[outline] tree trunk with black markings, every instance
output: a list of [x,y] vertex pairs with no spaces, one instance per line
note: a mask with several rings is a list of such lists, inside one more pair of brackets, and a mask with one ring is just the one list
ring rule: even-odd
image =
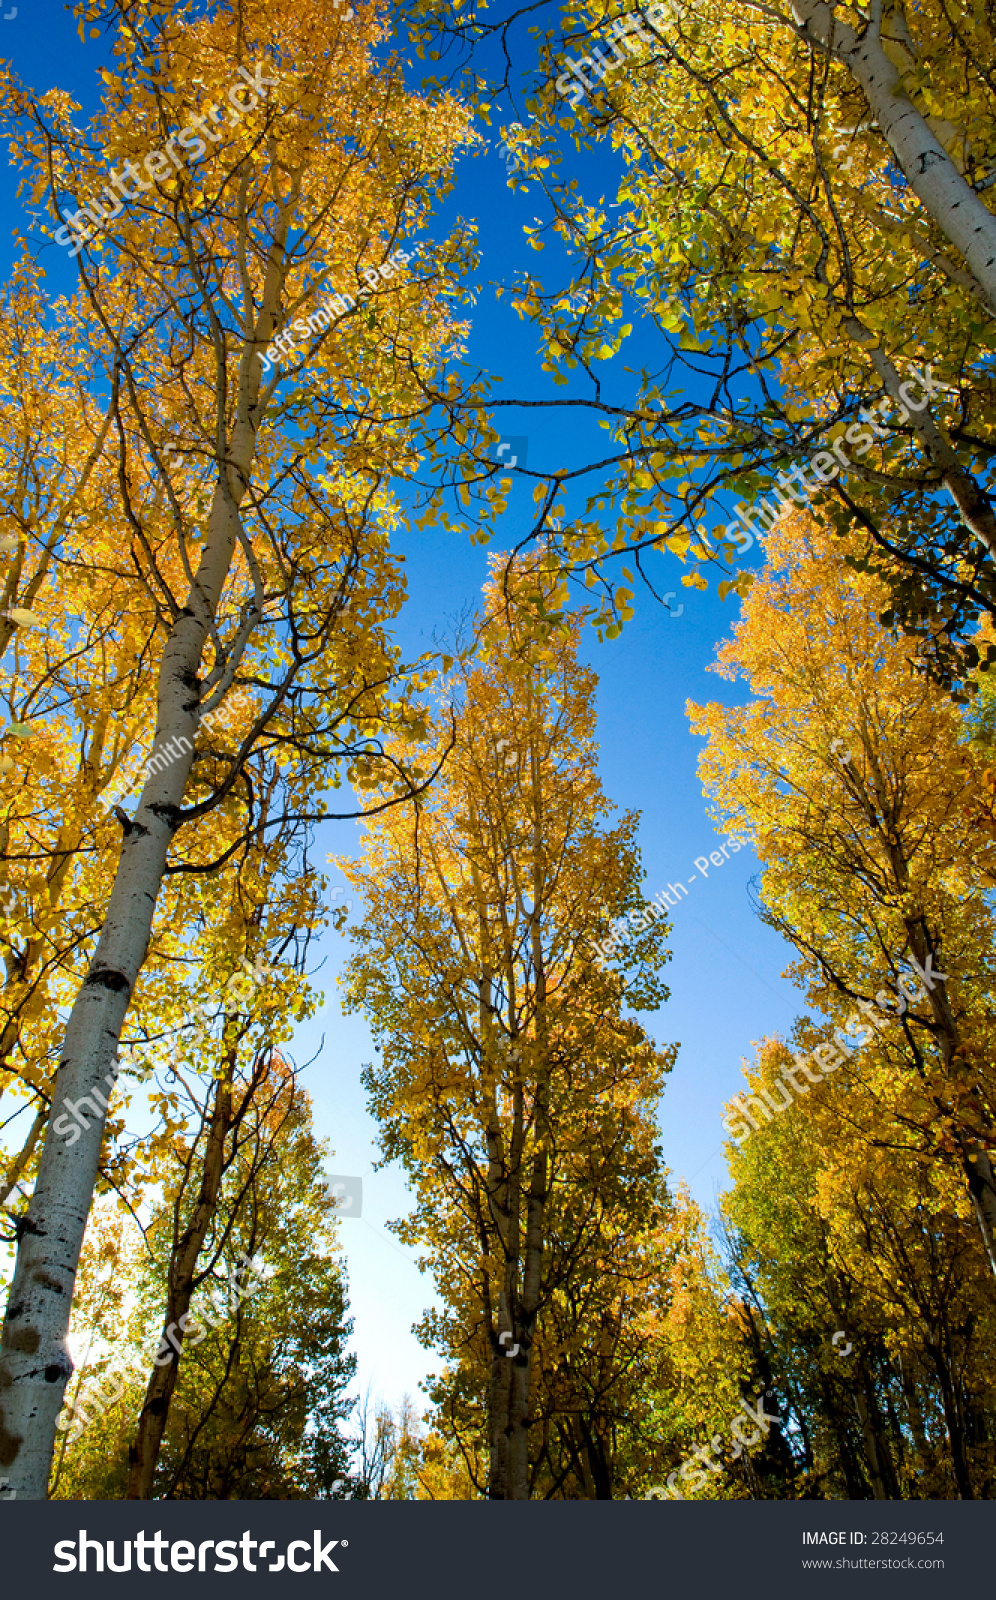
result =
[[[190,770],[200,711],[199,665],[237,543],[238,508],[246,493],[255,447],[255,431],[245,406],[228,442],[228,482],[216,485],[208,525],[208,537],[187,603],[170,630],[159,675],[157,724],[154,749],[179,739],[181,753],[159,772],[149,771],[134,818],[126,827],[113,888],[97,948],[69,1018],[53,1094],[55,1113],[68,1101],[89,1100],[86,1131],[71,1144],[49,1121],[34,1194],[23,1222],[0,1348],[0,1469],[20,1499],[45,1499],[54,1445],[56,1420],[73,1367],[66,1342],[78,1259],[95,1187],[107,1105],[100,1088],[116,1076],[119,1039],[127,1009],[148,948],[155,909]],[[255,404],[260,379],[247,370],[250,404]]]
[[899,70],[884,48],[880,17],[873,16],[859,32],[835,17],[826,0],[794,0],[792,11],[816,50],[843,64],[864,94],[868,108],[896,157],[914,194],[963,258],[990,305],[996,302],[996,217],[973,190],[909,96]]
[[[194,1290],[197,1263],[216,1210],[224,1169],[225,1142],[232,1120],[231,1071],[234,1063],[229,1061],[227,1074],[216,1083],[198,1196],[189,1222],[171,1252],[167,1300],[159,1357],[172,1350],[171,1358],[163,1365],[153,1364],[134,1442],[129,1449],[130,1471],[126,1498],[151,1499],[156,1465],[179,1373],[180,1352],[171,1341],[182,1347],[186,1332],[180,1321],[187,1315]],[[193,1342],[198,1344],[203,1336],[194,1335]]]

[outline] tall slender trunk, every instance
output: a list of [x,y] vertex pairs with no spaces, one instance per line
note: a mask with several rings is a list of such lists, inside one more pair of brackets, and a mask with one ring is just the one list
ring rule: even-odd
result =
[[896,1475],[886,1441],[874,1395],[874,1387],[869,1374],[861,1366],[859,1380],[854,1385],[854,1400],[860,1423],[870,1481],[875,1500],[899,1499]]
[[543,795],[540,752],[530,747],[532,806],[532,871],[530,944],[534,978],[536,1051],[537,1057],[534,1109],[535,1150],[527,1202],[519,1328],[520,1352],[515,1359],[510,1412],[509,1498],[526,1501],[530,1496],[528,1444],[531,1410],[532,1351],[541,1294],[548,1186],[549,1032],[546,1011],[547,996],[545,958],[542,940],[542,917],[544,908]]
[[899,390],[903,387],[902,378],[874,332],[856,317],[848,316],[843,319],[843,327],[850,337],[865,349],[886,393],[907,413],[911,426],[928,459],[938,468],[941,478],[957,508],[964,524],[990,555],[996,557],[996,515],[990,495],[974,475],[962,466],[951,443],[935,421],[929,404],[920,411],[910,415]]
[[489,1396],[489,1430],[490,1440],[489,1499],[523,1498],[516,1491],[515,1441],[522,1406],[521,1373],[528,1370],[528,1353],[523,1350],[523,1329],[519,1285],[523,1264],[520,1240],[522,1200],[522,1161],[524,1141],[524,1091],[520,1082],[514,1088],[512,1129],[506,1164],[490,1203],[491,1213],[503,1234],[504,1262],[503,1286],[496,1329],[492,1335],[492,1363]]
[[[924,985],[924,998],[932,1015],[932,1030],[939,1047],[944,1067],[951,1077],[967,1071],[966,1065],[959,1066],[960,1032],[947,995],[937,940],[930,930],[925,913],[916,906],[902,916],[911,954],[923,972],[937,959],[938,967]],[[977,1137],[977,1131],[966,1126],[957,1107],[955,1132],[966,1180],[990,1266],[996,1276],[996,1182],[988,1149]],[[898,892],[907,897],[910,889],[909,864],[892,830],[888,787],[872,743],[863,734],[863,741],[872,776],[873,794],[852,774],[852,784],[870,825],[879,831]],[[934,1102],[941,1116],[949,1115],[952,1109],[942,1096],[934,1094]]]
[[957,1131],[957,1138],[962,1157],[965,1174],[991,1269],[996,1276],[996,1184],[988,1148],[962,1129]]
[[[498,1243],[504,1261],[503,1284],[496,1316],[490,1296],[488,1268],[482,1261],[482,1291],[484,1315],[490,1338],[491,1362],[488,1391],[488,1429],[489,1447],[488,1498],[505,1500],[508,1496],[508,1453],[511,1388],[510,1351],[515,1347],[510,1309],[518,1273],[518,1222],[520,1211],[520,1167],[523,1136],[523,1103],[521,1083],[514,1086],[512,1094],[512,1125],[506,1145],[498,1109],[496,1080],[491,1078],[485,1135],[488,1152],[488,1169],[486,1177],[486,1213],[483,1222],[483,1237],[498,1235]],[[489,965],[482,974],[479,987],[479,1034],[486,1050],[494,1032],[494,973]],[[475,867],[471,866],[480,907],[479,930],[482,951],[489,949],[489,931],[484,910],[485,895]],[[432,856],[440,885],[445,881],[438,859]],[[493,1048],[506,1059],[503,1038]]]
[[584,1486],[588,1498],[608,1500],[613,1498],[610,1453],[594,1420],[583,1415],[578,1419],[582,1442],[580,1457]]
[[[216,1082],[198,1195],[189,1223],[173,1247],[169,1273],[167,1301],[161,1345],[164,1355],[174,1341],[182,1348],[186,1330],[181,1321],[188,1312],[195,1284],[196,1265],[215,1212],[224,1169],[224,1148],[232,1117],[232,1072],[235,1062],[229,1061],[227,1074]],[[180,1353],[176,1349],[175,1358],[152,1368],[134,1442],[129,1450],[130,1471],[126,1498],[151,1499],[155,1469],[179,1373]]]
[[511,1364],[503,1345],[499,1345],[492,1353],[491,1373],[489,1387],[489,1464],[488,1495],[490,1499],[504,1500],[510,1497],[508,1492],[509,1470],[509,1421],[511,1401]]
[[[513,1323],[513,1333],[520,1348],[510,1363],[512,1374],[509,1414],[509,1457],[507,1498],[521,1500],[530,1499],[528,1446],[531,1409],[532,1352],[540,1294],[547,1185],[547,1159],[545,1149],[539,1149],[534,1156],[532,1176],[527,1202],[526,1236],[523,1254],[522,1291],[519,1316]],[[541,1125],[537,1115],[537,1137]]]
[[950,1448],[950,1456],[959,1498],[966,1500],[976,1499],[971,1484],[965,1449],[964,1432],[955,1391],[955,1384],[948,1361],[938,1344],[928,1344],[926,1348],[931,1357],[937,1372]]
[[[532,1398],[532,1350],[541,1295],[548,1183],[548,1040],[544,951],[542,945],[543,879],[541,786],[537,751],[531,750],[533,812],[533,876],[531,889],[530,944],[534,981],[536,1072],[533,1107],[534,1147],[528,1191],[525,1197],[525,1231],[521,1239],[525,1106],[522,1082],[515,1082],[511,1139],[501,1181],[492,1155],[488,1186],[496,1191],[491,1210],[505,1234],[505,1272],[500,1334],[493,1336],[489,1428],[491,1452],[488,1498],[525,1500],[530,1498],[529,1441]],[[496,1205],[500,1189],[505,1205]]]
[[823,1400],[837,1446],[837,1458],[844,1475],[847,1500],[864,1499],[866,1484],[860,1461],[860,1451],[855,1442],[853,1422],[840,1403],[840,1397],[835,1385],[822,1387]]
[[899,1363],[903,1390],[906,1403],[910,1431],[913,1438],[916,1458],[922,1474],[932,1477],[936,1469],[936,1459],[934,1451],[928,1442],[922,1409],[913,1373],[909,1369],[909,1357],[904,1358],[900,1353]]
[[49,1122],[33,1198],[22,1226],[0,1349],[0,1462],[21,1499],[45,1499],[58,1415],[72,1365],[66,1342],[77,1265],[96,1180],[106,1114],[102,1085],[116,1077],[118,1047],[123,1021],[148,948],[154,911],[189,774],[199,715],[201,657],[237,543],[238,506],[246,493],[254,450],[255,431],[247,418],[234,425],[229,454],[229,483],[216,485],[209,521],[209,535],[187,604],[175,620],[166,644],[159,679],[156,749],[179,740],[180,754],[147,778],[134,820],[126,825],[117,872],[97,948],[70,1015],[53,1094],[55,1107],[88,1101],[85,1132],[71,1145]]
[[[967,1184],[991,1269],[996,1276],[996,1184],[988,1151],[971,1130],[960,1123],[955,1131]],[[927,994],[945,1067],[953,1076],[959,1067],[960,1033],[942,980],[935,979]],[[923,914],[904,918],[912,953],[922,967],[937,953]],[[940,1097],[935,1097],[940,1113],[947,1114],[950,1109]]]
[[[53,1455],[56,1421],[73,1365],[66,1343],[77,1266],[96,1181],[107,1103],[91,1097],[115,1077],[120,1032],[149,943],[156,903],[188,779],[200,711],[200,664],[240,534],[240,508],[248,489],[256,447],[256,417],[262,374],[256,351],[276,329],[286,267],[285,246],[302,185],[299,171],[293,175],[275,227],[255,325],[248,333],[239,364],[235,420],[229,432],[219,426],[218,476],[207,521],[207,537],[186,604],[172,624],[160,665],[155,749],[179,741],[179,754],[158,772],[149,771],[134,819],[126,825],[115,879],[97,948],[70,1015],[53,1094],[53,1102],[89,1100],[94,1109],[82,1136],[71,1144],[48,1123],[35,1190],[21,1229],[0,1347],[0,1467],[21,1499],[45,1499]],[[240,634],[243,649],[258,617],[253,605]],[[234,673],[237,651],[227,664]]]
[[961,255],[991,305],[996,299],[996,217],[969,185],[906,92],[899,69],[885,52],[881,28],[881,4],[875,6],[871,18],[859,32],[837,18],[825,0],[793,0],[792,10],[808,38],[819,49],[844,65],[864,94],[869,109],[895,155],[914,194]]

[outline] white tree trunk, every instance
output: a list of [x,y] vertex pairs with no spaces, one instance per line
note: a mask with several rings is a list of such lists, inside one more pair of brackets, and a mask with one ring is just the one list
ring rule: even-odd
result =
[[[254,328],[249,324],[238,370],[236,420],[223,442],[202,555],[186,605],[171,628],[160,667],[155,750],[180,737],[190,742],[162,771],[148,773],[135,816],[125,833],[109,905],[95,954],[69,1018],[35,1190],[22,1227],[0,1345],[0,1471],[20,1499],[46,1499],[59,1410],[73,1366],[66,1342],[77,1266],[96,1181],[107,1105],[93,1117],[86,1111],[87,1130],[72,1145],[53,1128],[67,1098],[75,1103],[101,1089],[109,1099],[107,1078],[115,1075],[121,1027],[148,948],[155,906],[189,773],[200,712],[202,654],[238,541],[241,505],[248,487],[256,450],[256,420],[262,373],[256,354],[276,330],[286,268],[285,246],[301,187],[300,171],[294,175],[277,221]],[[230,674],[257,620],[250,611],[226,663]]]
[[880,4],[876,4],[872,20],[860,33],[837,19],[824,0],[794,0],[792,10],[807,38],[822,52],[829,54],[847,68],[864,93],[870,111],[895,154],[913,192],[959,252],[990,303],[996,302],[996,217],[971,188],[906,93],[899,70],[883,49]]
[[[910,417],[910,422],[931,462],[941,469],[942,480],[957,508],[965,525],[992,557],[996,558],[996,517],[990,497],[973,475],[961,466],[948,438],[940,431],[929,406]],[[870,361],[881,379],[885,390],[902,410],[906,411],[901,393],[901,376],[875,335],[857,317],[847,317],[843,324],[846,332],[858,343],[867,348]]]
[[57,1418],[73,1367],[66,1343],[76,1269],[97,1175],[106,1114],[91,1097],[97,1115],[82,1107],[88,1128],[71,1144],[52,1127],[67,1099],[77,1104],[96,1090],[109,1100],[123,1021],[147,951],[155,906],[188,777],[199,718],[199,671],[203,649],[236,545],[237,507],[244,496],[256,445],[253,427],[244,419],[233,428],[228,455],[230,494],[216,486],[208,527],[209,535],[188,603],[175,622],[165,646],[158,687],[157,749],[179,737],[191,747],[147,778],[135,817],[126,831],[108,909],[94,957],[69,1017],[35,1191],[21,1233],[0,1348],[0,1468],[21,1500],[46,1498]]

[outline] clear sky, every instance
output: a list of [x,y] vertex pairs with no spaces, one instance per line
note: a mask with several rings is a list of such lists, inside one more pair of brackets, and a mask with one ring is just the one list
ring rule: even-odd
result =
[[[744,685],[731,685],[706,671],[737,613],[740,601],[680,587],[677,559],[655,556],[657,587],[674,591],[683,614],[670,616],[647,595],[637,594],[637,615],[614,643],[587,638],[586,658],[598,673],[600,768],[604,791],[621,809],[639,809],[648,898],[679,881],[689,889],[673,911],[672,960],[665,971],[672,998],[645,1023],[658,1040],[682,1044],[660,1110],[661,1140],[674,1183],[684,1178],[700,1203],[709,1209],[724,1183],[722,1112],[725,1100],[739,1088],[740,1064],[761,1036],[789,1029],[803,997],[780,976],[793,952],[751,912],[747,888],[759,865],[749,848],[703,873],[694,863],[719,845],[696,775],[699,742],[688,732],[686,701],[742,701]],[[410,1329],[432,1299],[432,1284],[384,1225],[406,1209],[405,1181],[394,1171],[371,1173],[376,1129],[365,1108],[359,1073],[374,1049],[363,1023],[341,1013],[336,976],[349,945],[331,934],[313,948],[326,998],[324,1008],[294,1042],[294,1056],[304,1062],[324,1043],[305,1080],[314,1100],[317,1129],[336,1149],[329,1173],[363,1177],[362,1213],[343,1220],[360,1384],[395,1402],[435,1366],[435,1358],[419,1346]],[[526,247],[521,227],[544,213],[538,197],[509,193],[493,129],[489,150],[460,160],[457,187],[446,214],[477,217],[483,254],[470,355],[484,368],[502,373],[505,395],[521,399],[564,398],[540,370],[536,331],[520,323],[506,298],[496,302],[491,285],[541,261],[552,283],[557,269],[552,250],[539,258]],[[397,632],[405,653],[417,653],[478,604],[488,552],[436,528],[401,539],[411,595]],[[31,88],[67,87],[89,110],[94,104],[94,70],[105,55],[102,41],[81,44],[71,14],[54,0],[31,0],[0,22],[0,49]],[[529,468],[570,466],[604,450],[606,435],[569,412],[509,411],[501,426],[506,438],[527,439]],[[582,186],[593,197],[614,188],[611,156],[571,158]],[[70,288],[68,253],[49,245],[44,254],[53,294]],[[503,545],[523,535],[531,494],[525,488],[511,500]],[[622,365],[637,358],[624,351],[601,369],[623,399],[633,392]],[[28,221],[9,172],[3,173],[5,213],[13,229]],[[344,822],[326,830],[327,849],[345,853],[354,846],[356,825]]]

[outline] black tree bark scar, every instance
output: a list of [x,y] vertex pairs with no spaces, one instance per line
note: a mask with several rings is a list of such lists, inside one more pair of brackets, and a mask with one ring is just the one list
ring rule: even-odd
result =
[[101,986],[113,992],[118,992],[130,990],[130,982],[121,971],[106,969],[101,969],[96,972],[89,973],[84,981],[85,986]]

